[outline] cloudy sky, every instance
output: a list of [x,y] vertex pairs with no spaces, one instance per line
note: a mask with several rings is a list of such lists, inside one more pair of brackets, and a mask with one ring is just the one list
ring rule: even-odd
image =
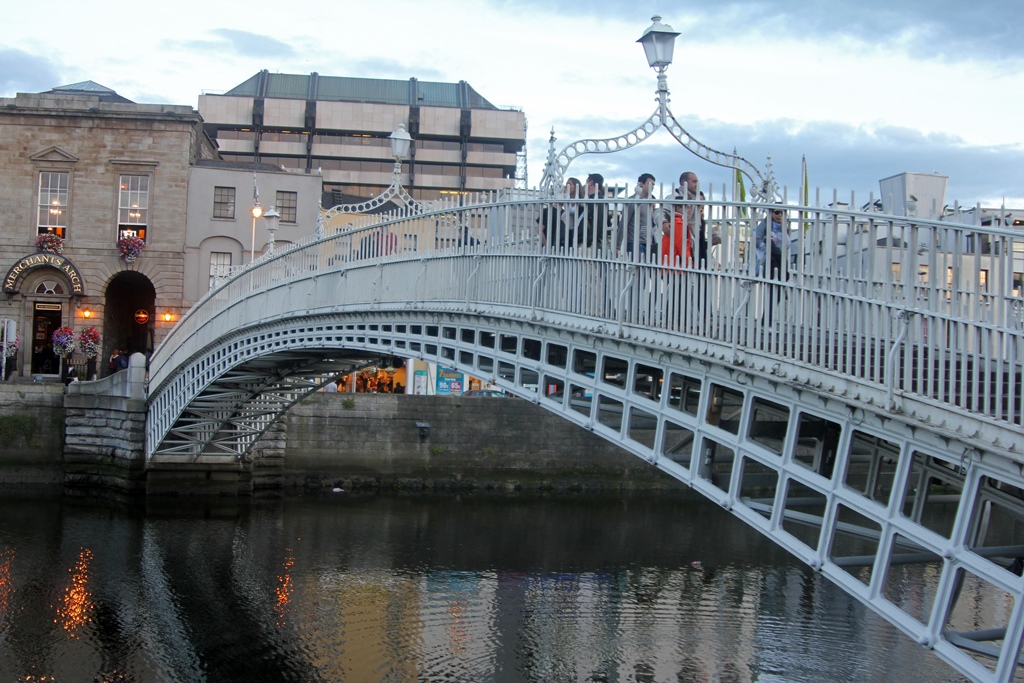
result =
[[[1024,0],[863,0],[859,1],[725,0],[709,3],[531,0],[340,2],[207,2],[141,3],[97,11],[91,2],[52,0],[43,6],[14,2],[4,12],[0,49],[0,98],[91,79],[136,102],[197,105],[200,93],[226,91],[260,71],[456,82],[463,79],[494,104],[521,107],[528,117],[529,185],[539,183],[552,127],[558,149],[577,139],[615,137],[635,129],[654,111],[656,79],[636,41],[657,13],[680,34],[668,73],[672,112],[690,135],[713,149],[738,153],[763,169],[769,157],[777,178],[796,196],[802,157],[806,155],[811,186],[821,188],[822,198],[863,201],[878,190],[878,180],[905,171],[948,175],[947,203],[1024,208],[1024,45],[1018,33],[1024,24]],[[704,182],[720,187],[729,180],[728,172],[694,157],[663,130],[635,148],[615,154],[582,156],[569,167],[573,176],[595,171],[630,184],[645,170],[670,183],[684,170],[696,170]]]

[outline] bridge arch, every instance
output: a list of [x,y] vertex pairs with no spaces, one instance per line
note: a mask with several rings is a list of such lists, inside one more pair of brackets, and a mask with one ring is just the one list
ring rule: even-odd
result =
[[[1001,471],[966,443],[921,430],[907,420],[822,394],[787,380],[589,331],[560,329],[541,322],[476,313],[390,311],[306,315],[264,323],[225,337],[162,395],[175,395],[188,377],[210,376],[209,389],[220,398],[246,386],[251,400],[236,402],[238,421],[224,419],[217,432],[255,440],[284,410],[336,374],[340,364],[355,367],[392,355],[437,362],[490,380],[509,391],[615,443],[717,502],[907,630],[921,643],[957,654],[970,638],[935,626],[936,607],[963,609],[967,601],[994,602],[1000,591],[1010,594],[1019,581],[1006,562],[1024,547],[1007,547],[1006,524],[1014,517],[1012,498],[1021,493],[1009,471]],[[908,571],[937,574],[924,596],[902,596],[898,587]],[[186,412],[185,430],[200,424],[187,418],[218,407],[193,400]],[[222,455],[229,440],[213,438],[214,449],[198,457]],[[166,464],[182,454],[171,449],[153,455]],[[1012,630],[1016,615],[1005,613],[1005,626]]]

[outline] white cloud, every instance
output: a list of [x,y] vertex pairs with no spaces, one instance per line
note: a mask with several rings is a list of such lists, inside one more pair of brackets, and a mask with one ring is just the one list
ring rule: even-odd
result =
[[[879,178],[903,171],[937,170],[950,176],[950,195],[971,203],[1005,195],[1024,208],[1024,136],[1017,122],[1024,105],[1024,49],[1013,38],[1014,1],[978,0],[969,6],[947,0],[865,0],[855,5],[829,0],[804,6],[778,0],[738,0],[687,12],[664,7],[664,21],[681,33],[669,75],[673,112],[692,135],[711,147],[742,154],[761,166],[770,152],[781,180],[795,185],[801,155],[807,154],[814,182],[847,184],[843,191],[871,192]],[[260,71],[450,81],[465,80],[494,104],[522,106],[529,120],[530,182],[539,181],[552,125],[561,146],[577,138],[621,135],[642,122],[654,109],[655,78],[635,41],[649,24],[657,3],[595,0],[582,12],[578,3],[489,1],[476,3],[392,1],[385,6],[350,3],[333,11],[309,0],[288,4],[253,0],[242,13],[226,3],[184,0],[173,7],[139,5],[130,12],[96,12],[79,2],[53,0],[47,7],[62,18],[41,32],[32,6],[18,5],[5,15],[5,49],[28,59],[25,79],[0,79],[0,97],[86,79],[102,83],[131,99],[195,105],[202,91],[225,91]],[[710,179],[728,175],[691,157],[663,132],[615,159],[588,157],[586,163],[632,182],[646,163],[665,179],[692,165]]]

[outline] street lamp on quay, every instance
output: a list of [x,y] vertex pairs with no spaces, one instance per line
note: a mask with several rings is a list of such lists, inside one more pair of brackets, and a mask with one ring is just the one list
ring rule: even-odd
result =
[[676,120],[669,106],[669,93],[666,72],[673,59],[675,39],[681,34],[661,22],[661,16],[652,16],[652,24],[637,41],[643,46],[649,66],[658,73],[657,97],[658,107],[648,119],[635,129],[621,136],[605,139],[584,139],[571,143],[556,154],[554,128],[551,132],[548,155],[540,187],[553,194],[562,187],[566,170],[570,163],[581,155],[593,153],[611,153],[625,150],[641,143],[660,128],[665,127],[674,138],[689,151],[707,162],[739,172],[751,180],[755,197],[763,201],[775,197],[775,182],[769,166],[767,176],[762,175],[759,169],[742,157],[715,150],[694,139]]
[[250,257],[250,262],[254,261],[255,257],[256,222],[258,218],[262,216],[265,222],[269,236],[268,243],[268,253],[273,252],[276,231],[278,227],[280,215],[273,206],[265,212],[257,201],[251,212],[253,217],[252,226],[252,237]]
[[252,215],[251,251],[250,252],[250,262],[254,261],[256,224],[257,219],[263,214],[263,210],[258,201],[255,201],[251,211]]

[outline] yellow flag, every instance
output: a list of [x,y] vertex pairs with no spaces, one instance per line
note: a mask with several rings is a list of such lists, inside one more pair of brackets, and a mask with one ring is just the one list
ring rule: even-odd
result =
[[[737,196],[739,201],[745,203],[746,201],[746,194],[743,176],[739,168],[736,168],[735,173],[735,177],[736,187],[734,188],[735,196]],[[746,206],[741,206],[739,212],[740,216],[745,217],[747,216],[747,210]]]

